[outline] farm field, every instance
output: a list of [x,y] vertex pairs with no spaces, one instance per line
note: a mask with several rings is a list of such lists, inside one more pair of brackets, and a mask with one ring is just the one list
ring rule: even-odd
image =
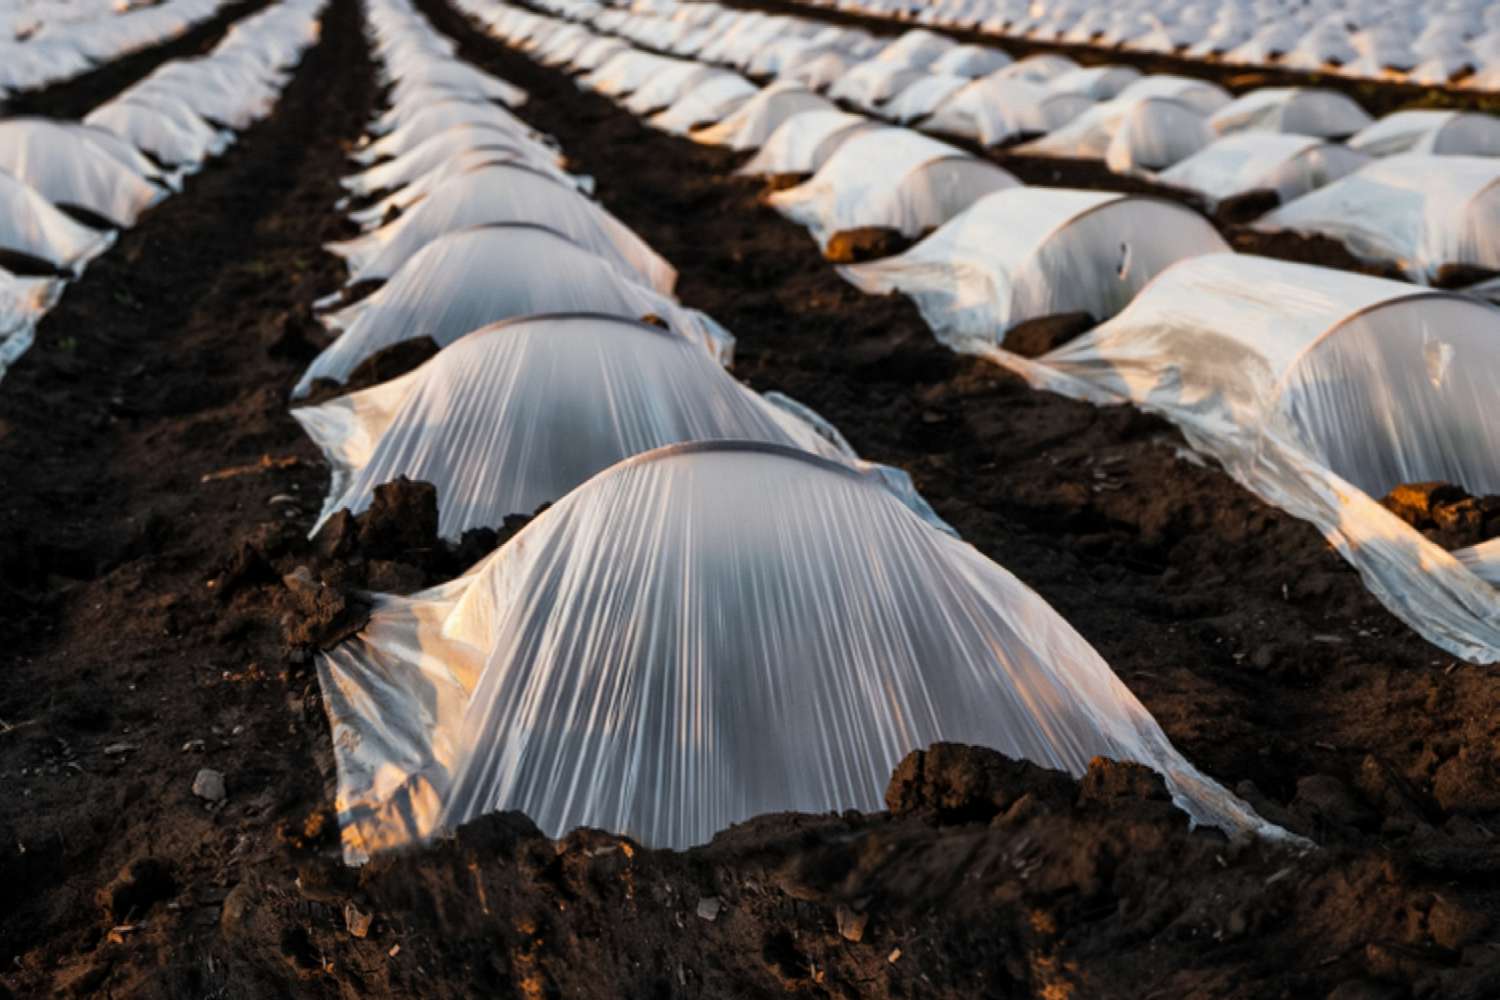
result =
[[[918,253],[970,202],[1075,189],[1137,196],[1160,220],[1069,265],[1122,278],[1152,245],[1194,238],[1231,271],[1194,288],[1222,289],[1251,255],[1368,279],[1413,307],[1460,310],[1423,328],[1424,385],[1471,375],[1478,386],[1445,470],[1499,468],[1491,434],[1500,324],[1485,298],[1500,257],[1360,253],[1324,222],[1260,226],[1344,179],[1281,199],[1209,195],[1165,182],[1152,145],[1106,155],[1062,155],[936,130],[980,188],[940,217],[848,222],[811,169],[741,173],[755,153],[673,134],[625,105],[632,91],[671,81],[660,62],[619,93],[548,53],[571,24],[664,58],[672,5],[610,10],[434,0],[223,4],[175,37],[6,99],[0,123],[37,116],[71,123],[182,59],[234,64],[243,120],[207,120],[201,165],[153,178],[152,202],[68,269],[15,250],[0,261],[24,281],[57,281],[28,346],[0,359],[0,860],[0,996],[981,997],[1489,997],[1500,995],[1499,619],[1484,541],[1500,533],[1492,479],[1465,483],[1480,537],[1443,535],[1442,491],[1411,491],[1431,517],[1425,537],[1380,506],[1402,477],[1375,489],[1344,467],[1305,474],[1369,520],[1340,524],[1291,486],[1274,452],[1247,463],[1168,403],[1090,396],[1089,326],[1121,329],[1165,279],[1101,316],[1075,304],[1015,314],[980,345],[935,305],[855,285],[872,261]],[[756,732],[740,687],[678,749],[736,735],[777,781],[717,758],[646,790],[585,751],[605,722],[556,737],[538,717],[518,753],[548,755],[506,794],[470,774],[442,786],[390,718],[406,694],[357,686],[361,670],[459,668],[449,632],[402,633],[401,613],[447,612],[431,591],[475,567],[466,600],[498,576],[488,630],[540,592],[546,642],[518,627],[513,663],[600,663],[683,609],[709,608],[639,661],[698,664],[694,648],[731,649],[789,688],[839,639],[857,676],[814,721],[785,705]],[[1324,84],[1375,118],[1416,104],[1488,114],[1489,91],[1117,51],[928,26],[937,38],[1211,82],[1234,96],[1266,86]],[[958,726],[892,751],[843,709],[899,687],[906,649],[917,668],[939,677],[978,647],[1014,668],[1016,714],[989,744]],[[565,488],[459,511],[470,438],[381,444],[390,387],[399,377],[430,401],[409,418],[421,432],[444,428],[444,401],[482,377],[495,426],[530,420],[553,451],[480,452],[505,471],[469,492],[500,491],[561,452],[580,455]],[[406,131],[443,87],[466,95],[448,130],[498,125],[429,166],[485,151],[456,181],[474,189],[413,248],[380,222],[430,218],[454,179],[404,204],[395,185],[345,183],[417,146]],[[586,468],[607,421],[635,419],[623,374],[655,350],[672,366],[651,399],[703,395],[760,432],[670,435]],[[646,526],[680,520],[720,531],[700,545],[757,582],[771,558],[736,539],[812,538],[785,561],[817,584],[782,602],[714,581]],[[873,13],[766,0],[735,0],[728,8],[901,39],[913,25]],[[547,344],[598,331],[528,333],[534,312],[619,324],[650,349],[549,355]],[[480,301],[547,272],[573,304],[488,314]],[[851,761],[865,769],[823,808],[758,808]],[[532,364],[513,385],[468,352],[481,337],[534,339],[492,366]],[[589,417],[552,416],[549,389],[613,395]],[[879,130],[854,139],[875,151],[852,176],[880,176]],[[445,688],[433,680],[422,696],[441,730]],[[410,743],[440,758],[445,743],[426,730]],[[753,447],[671,444],[746,437]],[[506,701],[483,679],[463,694]],[[485,197],[510,216],[468,214]]]

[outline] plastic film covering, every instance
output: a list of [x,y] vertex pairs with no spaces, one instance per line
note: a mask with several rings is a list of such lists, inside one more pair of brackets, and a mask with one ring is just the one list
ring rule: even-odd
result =
[[1077,63],[1063,55],[1042,53],[1028,56],[991,74],[991,78],[1016,80],[1035,83],[1045,83],[1079,68]]
[[119,160],[104,143],[116,137],[81,126],[33,118],[13,118],[0,121],[0,169],[30,186],[54,204],[78,206],[120,227],[131,227],[142,212],[167,197],[168,189],[150,182]]
[[580,86],[606,96],[622,98],[632,93],[665,69],[674,68],[679,72],[692,64],[625,47],[603,62],[595,69],[578,80]]
[[585,825],[624,834],[653,847],[686,848],[753,814],[879,808],[889,771],[906,752],[942,739],[991,746],[1010,756],[1080,775],[1094,755],[1142,762],[1162,772],[1175,798],[1197,821],[1239,832],[1286,836],[1186,762],[1092,647],[1032,591],[967,545],[927,526],[870,476],[803,452],[746,442],[671,446],[621,463],[583,484],[463,578],[408,599],[380,597],[368,628],[317,661],[339,769],[338,807],[346,858],[354,863],[496,810],[521,809],[551,836]]
[[549,314],[509,320],[464,335],[409,376],[293,413],[333,466],[333,483],[314,534],[331,515],[345,507],[358,514],[371,505],[374,487],[403,475],[437,486],[440,535],[457,540],[468,528],[499,526],[508,514],[528,514],[620,460],[668,444],[691,441],[741,439],[783,444],[842,460],[847,456],[808,425],[742,386],[695,345],[669,331],[628,318],[596,314]]
[[686,135],[696,127],[718,122],[733,112],[759,92],[757,87],[737,74],[723,73],[708,78],[677,100],[667,109],[649,118],[646,124],[674,135]]
[[486,167],[501,165],[517,165],[539,172],[580,190],[586,189],[589,183],[586,178],[576,178],[550,164],[538,161],[526,152],[513,147],[498,144],[491,146],[480,146],[460,153],[417,179],[365,208],[349,212],[347,216],[366,232],[380,228],[392,219],[391,214],[404,212],[452,179]]
[[967,44],[960,44],[948,50],[928,66],[929,72],[939,75],[955,75],[973,78],[985,76],[1012,64],[1013,60],[1008,54],[996,48]]
[[392,223],[351,240],[330,244],[325,248],[346,260],[350,272],[349,283],[388,278],[423,248],[442,235],[478,225],[509,223],[531,223],[551,227],[663,293],[670,293],[677,279],[675,270],[612,214],[568,185],[548,175],[517,164],[496,164],[480,167],[443,182]]
[[835,106],[825,98],[798,85],[778,82],[767,87],[738,107],[734,112],[715,124],[692,132],[690,137],[700,143],[724,146],[736,150],[760,149],[781,125],[793,117],[811,111],[836,111]]
[[488,126],[506,133],[517,139],[532,138],[531,129],[511,114],[493,103],[451,99],[426,107],[400,127],[360,149],[351,157],[358,163],[369,166],[384,158],[395,158],[414,150],[427,140],[457,126]]
[[0,169],[0,249],[22,254],[44,261],[59,269],[81,271],[82,267],[112,244],[113,234],[92,229],[77,222],[55,207],[33,188]]
[[825,52],[812,59],[802,62],[779,75],[780,79],[801,84],[811,89],[824,90],[832,86],[858,64],[854,59],[842,53],[834,52]]
[[1136,98],[1124,97],[1090,108],[1066,125],[1042,138],[1017,147],[1017,151],[1025,154],[1103,160],[1108,168],[1117,173],[1132,173],[1169,167],[1206,147],[1215,137],[1204,116],[1187,105],[1168,98]]
[[237,59],[210,58],[177,60],[160,67],[134,88],[134,93],[163,93],[184,101],[197,113],[208,121],[241,131],[270,113],[278,95],[278,87]]
[[[394,109],[409,104],[415,91],[437,89],[446,90],[454,94],[502,102],[511,107],[519,107],[525,103],[528,96],[524,90],[509,82],[485,73],[465,63],[452,59],[437,59],[403,70],[391,93],[391,101]],[[384,129],[382,133],[392,130],[392,126]]]
[[878,124],[857,114],[829,109],[803,112],[792,116],[776,128],[761,148],[737,173],[745,175],[810,174],[819,170],[844,142],[859,134],[881,128]]
[[1200,114],[1207,116],[1214,114],[1232,102],[1233,96],[1222,87],[1209,81],[1166,74],[1153,74],[1136,78],[1121,90],[1117,96],[1132,98],[1168,98],[1191,107]]
[[927,75],[920,78],[901,91],[883,110],[886,117],[903,124],[908,124],[929,114],[953,94],[971,83],[969,78],[957,75]]
[[1353,149],[1371,156],[1387,156],[1405,153],[1423,153],[1443,155],[1500,156],[1500,119],[1488,114],[1437,110],[1409,110],[1395,112],[1373,123],[1351,137],[1347,144]]
[[294,398],[306,395],[316,378],[343,382],[364,359],[393,344],[428,335],[441,347],[486,324],[533,313],[580,312],[604,313],[634,319],[655,315],[725,364],[732,355],[733,338],[708,317],[630,279],[626,273],[553,230],[531,225],[480,226],[438,238],[413,256],[389,282],[367,298],[323,318],[326,326],[344,332],[313,361],[294,390]]
[[1174,421],[1193,445],[1262,499],[1313,523],[1360,573],[1369,590],[1415,631],[1453,654],[1479,663],[1500,661],[1500,591],[1468,569],[1470,554],[1444,552],[1375,501],[1400,482],[1445,481],[1479,494],[1500,492],[1500,422],[1492,402],[1500,381],[1500,311],[1471,299],[1361,275],[1232,253],[1192,258],[1165,271],[1118,316],[1033,363],[992,355],[1045,388],[1101,402],[1125,399]]
[[1131,67],[1114,65],[1077,68],[1055,76],[1044,84],[1050,93],[1080,96],[1096,102],[1111,101],[1142,77],[1140,71]]
[[1341,138],[1349,136],[1368,126],[1374,120],[1350,98],[1336,91],[1314,88],[1261,88],[1243,95],[1213,114],[1209,121],[1213,129],[1222,135],[1246,131],[1266,131],[1290,133],[1325,138]]
[[1160,182],[1196,193],[1205,199],[1211,211],[1223,200],[1257,191],[1274,191],[1285,203],[1351,174],[1369,162],[1369,157],[1348,147],[1309,136],[1264,132],[1248,132],[1219,138],[1204,149],[1157,175]]
[[1327,236],[1341,242],[1355,255],[1366,260],[1393,263],[1415,281],[1430,281],[1444,265],[1463,265],[1500,271],[1500,160],[1490,158],[1405,154],[1377,160],[1332,184],[1312,192],[1264,216],[1255,226],[1266,231],[1290,230]]
[[877,111],[881,105],[926,76],[922,70],[894,62],[872,59],[852,67],[835,81],[828,91],[829,98],[847,102],[866,111]]
[[985,195],[1019,183],[1005,170],[922,134],[900,128],[880,128],[861,132],[846,140],[809,181],[770,196],[769,203],[788,218],[807,227],[822,248],[835,233],[866,227],[889,228],[914,237],[928,228],[939,226]]
[[1197,213],[1163,200],[1101,192],[1056,189],[1012,188],[987,195],[909,250],[895,257],[839,268],[845,278],[868,294],[900,292],[912,297],[929,326],[944,344],[967,347],[973,340],[1002,346],[1005,333],[1020,322],[1065,313],[1085,312],[1098,321],[1117,314],[1156,275],[1170,265],[1191,256],[1229,251],[1215,229]]
[[84,124],[108,131],[170,166],[197,169],[208,159],[222,154],[232,142],[232,135],[209,125],[184,102],[165,94],[138,96],[127,94],[98,107],[83,119]]
[[1062,128],[1094,106],[1093,102],[1083,96],[1051,94],[1040,84],[1024,80],[990,77],[976,81],[954,94],[938,106],[922,126],[928,130],[974,139],[987,146],[999,144],[1021,136],[1040,135]]
[[400,188],[419,180],[467,151],[479,148],[495,149],[502,148],[515,152],[524,163],[541,168],[558,168],[557,155],[542,146],[508,130],[488,125],[459,125],[434,135],[403,155],[341,180],[343,187],[358,198]]
[[0,379],[4,376],[8,367],[28,349],[33,341],[35,325],[55,303],[61,289],[61,282],[56,279],[18,277],[0,267]]

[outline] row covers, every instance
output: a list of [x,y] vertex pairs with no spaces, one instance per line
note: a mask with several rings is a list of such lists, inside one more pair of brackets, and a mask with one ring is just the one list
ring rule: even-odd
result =
[[1500,11],[1484,0],[1451,0],[1435,4],[1417,0],[1245,0],[1208,5],[1187,0],[1128,0],[1103,6],[1088,0],[808,0],[811,4],[933,25],[975,30],[997,36],[1105,47],[1244,66],[1276,66],[1301,71],[1438,86],[1452,84],[1475,90],[1500,90]]
[[[1400,484],[1440,480],[1479,494],[1500,493],[1500,419],[1491,403],[1500,378],[1500,312],[1476,299],[1325,269],[1233,254],[1211,226],[1189,209],[1141,197],[1024,187],[998,166],[908,129],[865,123],[824,130],[829,110],[796,110],[767,137],[766,148],[808,119],[822,164],[806,183],[771,195],[771,204],[826,243],[840,233],[872,226],[933,233],[901,256],[844,268],[844,276],[870,293],[901,291],[913,296],[930,325],[950,346],[990,357],[1046,388],[1102,403],[1130,402],[1173,419],[1194,444],[1260,497],[1316,524],[1388,607],[1433,643],[1480,663],[1500,660],[1500,541],[1449,554],[1385,510],[1375,499]],[[504,6],[485,5],[478,15],[501,38],[544,58],[558,47],[585,54],[600,41],[575,44],[580,26]],[[1006,331],[1025,321],[1066,313],[1085,313],[1098,327],[1040,359],[1030,361],[1004,350]],[[661,71],[623,89],[600,67],[579,79],[643,114],[689,97],[659,86]],[[719,109],[720,123],[758,102],[781,99],[771,88]],[[598,16],[618,25],[616,10]]]
[[521,809],[552,835],[591,825],[671,848],[701,843],[728,825],[771,810],[879,809],[886,776],[905,752],[942,739],[976,743],[1079,775],[1095,755],[1145,762],[1163,772],[1178,801],[1201,823],[1286,837],[1189,764],[1089,644],[1032,591],[950,533],[897,471],[860,461],[834,429],[793,400],[754,393],[726,373],[728,334],[670,297],[676,274],[635,235],[588,196],[553,145],[510,112],[524,95],[465,64],[405,0],[370,0],[368,22],[392,105],[375,120],[348,188],[370,204],[352,211],[380,240],[333,246],[357,274],[391,247],[401,247],[380,290],[329,315],[338,337],[298,386],[299,394],[387,344],[430,335],[442,350],[407,376],[292,412],[327,455],[334,472],[325,514],[368,507],[378,486],[402,475],[436,485],[440,533],[449,538],[554,504],[463,577],[410,597],[375,595],[372,619],[358,635],[317,658],[338,766],[338,810],[347,860],[425,838],[492,810]]
[[18,276],[0,266],[0,373],[32,344],[36,322],[55,304],[65,284],[114,242],[116,231],[134,226],[140,214],[181,188],[182,178],[228,148],[234,133],[269,114],[300,55],[317,38],[321,0],[290,0],[235,25],[208,56],[168,62],[77,123],[37,117],[0,118],[0,253],[23,260],[39,277]]
[[[764,140],[766,150],[745,169],[756,174],[816,171],[833,149],[824,139],[868,121],[831,117],[840,104],[927,132],[991,146],[1030,138],[1014,150],[1029,155],[1101,160],[1109,169],[1182,190],[1212,209],[1224,201],[1264,195],[1283,203],[1256,223],[1262,231],[1328,235],[1365,260],[1401,268],[1411,280],[1428,283],[1472,270],[1500,272],[1500,118],[1475,112],[1405,109],[1375,121],[1345,94],[1312,87],[1266,87],[1236,97],[1212,82],[1115,66],[1080,67],[1061,55],[1038,55],[1014,62],[1004,53],[918,29],[886,43],[864,32],[791,17],[736,11],[711,3],[662,4],[636,15],[587,0],[556,0],[547,7],[578,23],[550,34],[537,57],[587,74],[582,82],[640,114],[658,110],[652,124],[681,135],[713,122],[697,139],[740,147]],[[831,112],[777,136],[763,130],[794,107]],[[762,97],[773,109],[748,101],[757,88],[739,73],[775,80]],[[478,17],[494,10],[475,6]]]
[[9,93],[40,89],[70,80],[109,62],[179,37],[195,26],[217,15],[222,0],[167,0],[161,4],[120,11],[115,3],[75,4],[0,4],[0,101]]

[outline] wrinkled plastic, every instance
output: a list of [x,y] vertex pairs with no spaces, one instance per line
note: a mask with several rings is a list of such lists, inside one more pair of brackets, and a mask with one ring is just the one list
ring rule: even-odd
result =
[[505,129],[483,124],[455,126],[431,137],[403,155],[341,180],[343,187],[355,196],[368,196],[379,192],[394,190],[417,181],[467,151],[478,148],[511,150],[527,164],[545,168],[557,168],[557,155],[536,143]]
[[756,86],[735,73],[722,73],[706,79],[676,100],[669,108],[649,118],[647,124],[673,135],[686,135],[696,127],[717,122],[729,115],[759,92]]
[[1340,138],[1349,136],[1368,126],[1374,120],[1348,96],[1335,91],[1307,87],[1261,88],[1244,94],[1212,115],[1208,122],[1221,136],[1244,131],[1266,131],[1290,133],[1325,138]]
[[990,192],[1018,185],[1018,181],[1003,169],[922,134],[897,127],[863,131],[846,140],[813,177],[802,185],[770,195],[769,203],[788,218],[807,227],[822,248],[838,232],[867,227],[890,228],[910,237],[942,224]]
[[142,212],[167,197],[167,188],[151,183],[124,164],[88,134],[93,130],[37,118],[0,119],[0,169],[30,186],[53,203],[78,206],[120,227],[132,226]]
[[522,810],[551,836],[583,825],[624,834],[652,847],[683,848],[704,842],[731,824],[768,811],[879,810],[890,771],[906,752],[942,740],[990,746],[1010,756],[1081,775],[1094,755],[1142,762],[1161,771],[1177,802],[1198,821],[1231,831],[1286,836],[1190,765],[1088,643],[1032,591],[967,545],[925,525],[872,477],[802,452],[746,442],[672,446],[622,462],[583,484],[464,577],[411,598],[379,597],[367,629],[317,660],[339,773],[337,804],[346,858],[353,863],[497,810]]
[[1466,567],[1465,553],[1448,554],[1374,500],[1401,483],[1443,480],[1479,494],[1500,493],[1500,413],[1494,406],[1494,387],[1500,384],[1500,311],[1472,299],[1351,273],[1243,255],[1193,257],[1163,272],[1121,315],[1033,362],[991,354],[1039,386],[1098,402],[1128,400],[1175,422],[1196,450],[1210,456],[1251,492],[1318,527],[1387,608],[1433,644],[1474,662],[1500,661],[1500,591]]
[[1229,198],[1257,191],[1274,191],[1285,203],[1340,179],[1364,166],[1370,158],[1343,145],[1308,136],[1266,132],[1248,132],[1224,137],[1158,175],[1159,182],[1202,195],[1210,210]]
[[1429,282],[1444,265],[1463,265],[1500,271],[1500,160],[1490,158],[1404,154],[1375,160],[1354,173],[1278,208],[1258,221],[1255,227],[1267,231],[1289,230],[1322,235],[1342,242],[1353,254],[1365,260],[1393,263],[1415,281]]
[[112,244],[114,235],[86,227],[59,210],[33,188],[0,169],[0,249],[16,252],[44,261],[59,269],[77,271]]
[[923,125],[924,129],[974,139],[987,146],[999,144],[1020,136],[1045,134],[1061,128],[1094,106],[1088,98],[1076,95],[1051,94],[1038,83],[995,76],[979,80],[956,92],[936,108]]
[[349,267],[349,283],[389,278],[426,245],[445,234],[478,225],[510,223],[531,223],[551,227],[665,294],[672,292],[677,272],[634,233],[608,211],[556,178],[517,164],[491,164],[444,181],[392,223],[353,239],[330,244],[325,248],[344,259]]
[[398,128],[355,152],[352,157],[359,164],[370,165],[385,157],[395,158],[415,150],[424,142],[456,126],[488,126],[516,138],[529,138],[532,134],[531,130],[513,115],[493,103],[451,99],[427,106]]
[[18,277],[0,267],[0,379],[4,376],[7,368],[29,348],[33,341],[36,322],[55,304],[61,285],[57,279]]
[[164,94],[140,97],[123,96],[97,108],[83,119],[84,124],[107,130],[169,165],[187,168],[197,168],[210,158],[222,154],[232,140],[230,134],[211,127],[184,102]]
[[370,507],[375,487],[402,476],[436,485],[440,536],[456,540],[473,527],[498,527],[509,514],[530,514],[616,462],[663,445],[689,441],[740,439],[782,444],[840,460],[852,458],[804,422],[740,385],[698,347],[662,328],[619,316],[576,313],[532,315],[491,325],[462,336],[418,369],[395,381],[292,412],[328,459],[333,471],[328,497],[312,535],[341,508],[357,514]]
[[737,173],[750,176],[763,175],[812,174],[822,167],[844,142],[861,132],[879,128],[879,124],[856,114],[831,109],[807,111],[792,116],[775,129],[761,148]]
[[1500,156],[1500,121],[1491,114],[1426,109],[1395,112],[1375,122],[1348,139],[1348,147],[1370,156],[1387,156],[1405,153],[1423,153],[1443,155]]
[[783,123],[794,116],[811,111],[836,110],[832,102],[821,96],[794,84],[776,83],[765,88],[741,105],[732,113],[715,124],[693,131],[690,136],[693,140],[704,144],[725,146],[735,150],[760,149]]
[[967,346],[971,340],[1003,345],[1005,333],[1020,322],[1059,314],[1083,312],[1100,321],[1117,313],[1160,271],[1186,257],[1230,250],[1212,226],[1195,212],[1162,200],[1101,192],[1016,187],[987,195],[906,252],[892,258],[841,267],[840,274],[869,295],[899,291],[911,297],[937,337],[950,346]]
[[1117,173],[1135,173],[1169,167],[1206,147],[1215,137],[1206,119],[1190,106],[1169,98],[1141,98],[1123,97],[1088,109],[1067,124],[1043,137],[1016,148],[1024,154],[1103,160],[1109,169]]
[[419,251],[378,292],[324,318],[325,325],[344,332],[311,363],[294,390],[294,397],[306,396],[316,378],[343,382],[361,362],[394,343],[426,336],[443,346],[486,324],[539,312],[596,312],[633,318],[656,315],[676,331],[702,345],[714,357],[726,364],[732,355],[733,338],[709,318],[634,280],[615,266],[553,230],[533,225],[480,226],[442,236]]

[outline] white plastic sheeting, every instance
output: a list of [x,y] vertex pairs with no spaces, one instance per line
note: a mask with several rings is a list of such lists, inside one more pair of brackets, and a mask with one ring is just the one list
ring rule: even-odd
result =
[[886,117],[903,124],[908,124],[929,114],[951,96],[971,83],[969,78],[957,75],[924,75],[902,90],[882,111]]
[[1209,120],[1214,130],[1222,135],[1245,131],[1283,132],[1325,138],[1341,138],[1349,136],[1368,126],[1373,119],[1350,98],[1336,91],[1306,87],[1264,88],[1246,93],[1213,114]]
[[61,284],[57,279],[17,277],[0,267],[0,378],[4,375],[7,369],[33,342],[35,325],[56,300]]
[[427,106],[394,131],[368,144],[352,155],[355,162],[370,166],[385,157],[395,158],[415,150],[424,142],[456,126],[465,125],[488,125],[517,137],[529,137],[531,133],[528,127],[498,105],[461,99],[452,99]]
[[759,149],[784,122],[797,115],[814,110],[836,110],[835,106],[824,97],[795,84],[775,83],[763,89],[737,108],[734,112],[713,125],[694,131],[690,138],[705,144],[725,146],[737,150]]
[[1049,133],[1061,128],[1094,106],[1088,98],[1076,95],[1053,94],[1037,83],[1019,79],[990,77],[976,81],[955,93],[935,109],[923,126],[926,130],[971,138],[987,146],[996,145],[1018,137]]
[[349,283],[388,278],[425,246],[444,234],[478,225],[519,222],[547,225],[660,291],[670,293],[677,279],[675,270],[617,218],[573,188],[548,175],[517,164],[491,164],[445,180],[393,222],[354,239],[330,244],[325,248],[343,258],[349,266]]
[[1170,98],[1141,98],[1123,97],[1091,108],[1054,132],[1017,148],[1017,152],[1033,155],[1100,159],[1115,173],[1131,173],[1166,168],[1201,150],[1213,140],[1214,134],[1204,117],[1190,106]]
[[836,80],[828,90],[829,97],[846,102],[867,111],[877,111],[881,105],[927,75],[921,70],[895,62],[871,59],[848,70]]
[[441,347],[488,323],[539,312],[594,312],[636,318],[655,315],[684,336],[699,342],[712,356],[726,363],[732,354],[732,338],[709,318],[631,279],[624,272],[555,231],[532,225],[481,226],[442,236],[419,251],[387,283],[369,297],[323,318],[329,328],[344,331],[311,364],[293,391],[295,397],[305,396],[316,378],[344,381],[364,359],[398,342],[429,336]]
[[1162,270],[1181,259],[1229,249],[1211,225],[1195,212],[1163,200],[1103,192],[1012,187],[986,196],[906,252],[892,258],[842,267],[840,274],[871,295],[899,291],[912,297],[929,326],[943,343],[966,347],[974,340],[1003,346],[1005,332],[1024,321],[1065,313],[1086,312],[1097,321],[1114,315]]
[[719,122],[757,94],[759,88],[735,73],[721,73],[708,78],[676,100],[670,107],[647,120],[651,126],[675,135],[685,135],[698,126]]
[[1154,74],[1137,77],[1119,92],[1118,96],[1132,98],[1166,97],[1187,105],[1203,115],[1212,115],[1232,102],[1233,98],[1229,92],[1217,84],[1203,80],[1166,74]]
[[375,487],[402,476],[436,485],[440,535],[455,540],[470,528],[499,526],[508,514],[530,514],[616,462],[663,445],[690,441],[743,439],[782,444],[841,460],[847,457],[810,426],[742,386],[694,344],[664,329],[620,316],[574,313],[534,315],[506,321],[464,335],[414,372],[390,382],[293,413],[333,466],[332,485],[314,533],[339,509],[362,513],[371,504]]
[[341,180],[342,186],[353,195],[363,197],[383,191],[392,191],[419,180],[469,150],[480,148],[511,150],[528,165],[548,169],[557,167],[557,157],[537,144],[506,130],[492,125],[468,124],[446,129],[398,157]]
[[967,545],[927,526],[873,478],[804,452],[748,442],[670,446],[623,462],[584,483],[463,578],[408,598],[380,597],[366,630],[317,660],[339,771],[337,807],[348,861],[416,841],[491,811],[521,809],[552,836],[583,825],[628,835],[650,846],[680,848],[705,842],[728,825],[768,811],[879,810],[890,771],[906,752],[942,739],[991,746],[1010,756],[1080,775],[1094,755],[1142,762],[1162,772],[1177,802],[1197,820],[1233,831],[1285,836],[1187,763],[1093,648],[1032,591]]
[[1194,192],[1204,198],[1211,210],[1229,198],[1257,191],[1274,191],[1285,203],[1344,177],[1367,164],[1370,158],[1343,145],[1308,136],[1266,132],[1248,132],[1224,137],[1158,175],[1159,182]]
[[961,44],[949,49],[928,66],[929,72],[939,75],[949,74],[973,78],[982,77],[1012,64],[1012,59],[1008,54],[996,48],[967,44]]
[[171,167],[195,169],[208,159],[222,154],[233,140],[231,134],[211,127],[184,102],[165,94],[135,97],[127,94],[98,107],[83,119],[84,124],[107,130]]
[[811,174],[819,170],[842,144],[857,134],[879,128],[878,124],[856,114],[831,109],[809,111],[794,115],[777,127],[758,152],[738,172],[745,175]]
[[1389,609],[1428,640],[1455,654],[1481,663],[1500,660],[1500,591],[1468,569],[1464,553],[1448,554],[1391,514],[1375,500],[1400,483],[1444,480],[1481,495],[1500,491],[1500,413],[1494,406],[1495,385],[1500,385],[1500,311],[1476,300],[1345,272],[1242,255],[1218,254],[1189,259],[1163,272],[1120,315],[1032,363],[994,355],[1045,388],[1102,402],[1125,399],[1174,421],[1196,449],[1216,459],[1237,480],[1263,499],[1315,524]]
[[152,183],[117,159],[90,128],[38,118],[14,118],[0,120],[0,169],[32,187],[54,204],[78,206],[120,227],[132,226],[142,212],[167,197],[168,189]]
[[1430,281],[1444,265],[1462,265],[1500,271],[1500,159],[1473,157],[1403,154],[1373,161],[1355,173],[1289,203],[1261,218],[1256,227],[1269,231],[1286,230],[1324,235],[1346,244],[1351,253],[1366,260],[1394,263],[1415,281]]
[[1045,83],[1047,90],[1052,93],[1080,96],[1096,102],[1111,101],[1142,77],[1140,71],[1131,67],[1115,65],[1082,67],[1057,75]]
[[835,233],[866,227],[890,228],[910,237],[942,224],[986,194],[1019,184],[1013,176],[1000,168],[932,138],[905,129],[885,128],[862,131],[844,142],[811,179],[799,186],[770,195],[770,204],[788,218],[806,226],[824,249]]
[[36,258],[63,270],[80,271],[85,264],[111,245],[114,236],[80,224],[56,208],[33,188],[0,169],[0,249],[15,252]]
[[1404,153],[1426,153],[1444,155],[1500,156],[1500,118],[1488,114],[1429,109],[1399,111],[1386,116],[1353,135],[1347,143],[1351,148],[1371,156],[1386,156]]

